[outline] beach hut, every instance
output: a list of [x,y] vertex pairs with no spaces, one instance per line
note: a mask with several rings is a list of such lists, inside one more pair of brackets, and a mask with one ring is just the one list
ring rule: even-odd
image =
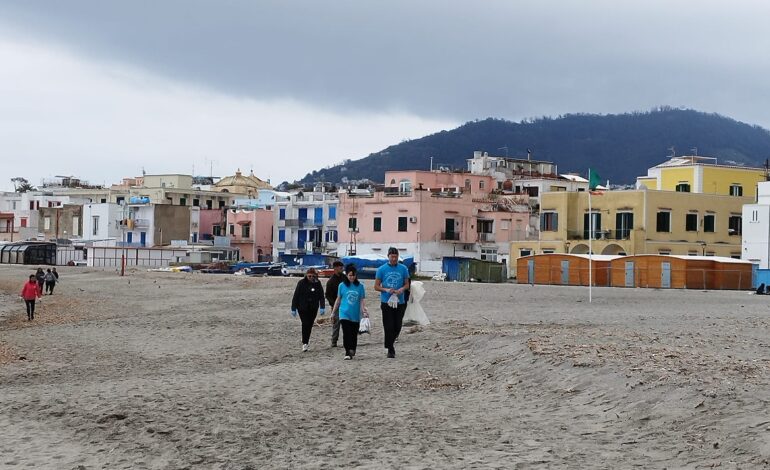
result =
[[611,262],[611,285],[618,287],[634,287],[696,289],[750,289],[752,282],[752,266],[750,262],[724,257],[668,255],[634,255],[617,258]]
[[591,283],[595,286],[609,286],[609,280],[610,262],[619,256],[609,255],[592,255],[589,260],[589,255],[585,254],[552,253],[526,256],[518,259],[516,270],[518,283],[557,285],[570,285],[589,286],[589,261],[591,264]]
[[44,265],[56,265],[56,243],[47,242],[23,241],[0,246],[0,263],[5,264]]
[[446,273],[446,281],[471,282],[483,282],[498,283],[505,282],[507,278],[506,268],[504,264],[495,262],[465,257],[442,257],[442,272]]

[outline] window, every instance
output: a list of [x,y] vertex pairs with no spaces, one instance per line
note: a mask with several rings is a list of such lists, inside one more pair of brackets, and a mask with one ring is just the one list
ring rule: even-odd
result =
[[93,216],[92,219],[92,235],[98,235],[99,229],[99,216]]
[[242,225],[241,226],[241,234],[242,238],[248,238],[250,235],[250,224],[244,224]]
[[741,185],[737,184],[731,184],[729,192],[731,196],[737,196],[742,197],[743,195],[743,189]]
[[79,216],[73,216],[72,221],[72,236],[77,238],[80,234],[79,230],[80,228],[80,223]]
[[45,218],[44,216],[44,230],[50,230],[51,222],[50,216],[46,216]]
[[750,223],[759,223],[758,210],[752,210]]
[[218,203],[218,208],[222,209],[223,208],[225,207],[225,201],[223,200],[219,200]]
[[657,213],[656,220],[656,232],[671,232],[671,213],[667,211],[662,211]]
[[116,203],[119,205],[123,205],[125,201],[125,197],[121,196],[118,196],[116,199]]
[[502,220],[500,224],[500,229],[503,230],[509,230],[511,225],[511,221],[509,220]]
[[[601,226],[601,214],[597,212],[593,212],[584,214],[584,223],[583,238],[587,240],[588,239],[596,239],[600,238]],[[591,228],[593,228],[593,234],[590,233]]]
[[286,209],[284,208],[280,208],[279,211],[279,220],[285,220],[286,218]]
[[471,187],[471,181],[470,179],[466,179],[464,183],[464,186],[466,190],[470,191]]
[[33,211],[34,209],[35,211],[35,201],[29,201],[29,210]]
[[401,180],[399,184],[399,192],[406,193],[410,192],[412,188],[411,186],[411,182],[408,180]]
[[659,255],[670,255],[671,253],[672,252],[668,249],[662,249],[660,250],[659,251]]
[[298,210],[298,218],[300,221],[304,221],[308,219],[307,208],[301,208],[299,209]]
[[728,223],[728,235],[736,235],[740,236],[742,233],[742,220],[741,216],[730,216]]
[[206,200],[206,208],[210,210],[213,206],[213,204],[212,200]]
[[485,183],[482,179],[480,182],[479,180],[479,189],[481,190],[485,189]]
[[541,212],[540,231],[558,231],[558,212]]
[[686,213],[685,228],[686,231],[698,231],[698,213]]
[[691,187],[689,183],[683,182],[685,183],[680,183],[676,185],[676,192],[689,192],[691,191]]
[[705,214],[703,220],[703,231],[711,233],[715,232],[715,215],[713,214]]
[[348,227],[350,231],[357,231],[357,218],[355,217],[350,217],[348,220]]
[[373,222],[373,231],[376,232],[381,232],[381,217],[374,217]]
[[330,230],[326,232],[325,237],[326,242],[336,243],[338,240],[338,234],[337,230]]
[[336,220],[336,216],[337,206],[335,205],[329,205],[328,208],[328,220]]
[[401,232],[406,232],[407,230],[407,217],[398,217],[398,231]]
[[179,199],[179,205],[184,206],[186,205],[186,198],[183,197]]
[[633,228],[633,212],[621,212],[616,214],[616,230],[615,239],[630,239],[630,233]]
[[212,235],[215,236],[221,236],[221,226],[219,225],[213,225],[212,228]]
[[482,248],[481,250],[481,254],[480,259],[482,260],[496,262],[497,260],[497,249],[495,248]]
[[493,233],[493,221],[491,220],[478,220],[477,223],[477,232],[480,233],[484,233],[489,234]]
[[519,254],[520,257],[530,256],[532,254],[532,250],[530,249],[520,249]]
[[199,199],[193,199],[193,207],[200,207],[201,203],[201,200]]
[[234,236],[235,231],[234,226],[235,225],[231,224],[229,226],[229,235]]
[[281,242],[285,242],[285,231],[284,229],[280,229],[278,232],[278,241]]

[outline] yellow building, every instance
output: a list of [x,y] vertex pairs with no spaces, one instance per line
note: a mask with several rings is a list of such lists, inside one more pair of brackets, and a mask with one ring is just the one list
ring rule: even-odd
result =
[[717,164],[717,159],[710,157],[688,156],[675,157],[648,170],[648,174],[637,178],[637,188],[645,187],[654,190],[701,193],[715,194],[736,196],[755,197],[758,182],[767,180],[767,171],[763,168],[754,168],[731,165]]
[[[556,192],[543,194],[540,215],[540,240],[512,242],[510,253],[512,267],[518,257],[544,253],[588,253],[590,236],[592,253],[613,255],[658,254],[740,257],[742,224],[741,216],[743,204],[752,202],[752,198],[735,196],[640,189],[629,191],[609,191],[591,197],[591,211],[589,216],[587,192]],[[589,217],[593,219],[593,237],[589,232]]]
[[269,183],[262,180],[254,175],[253,172],[247,176],[243,175],[239,169],[233,176],[224,177],[219,181],[213,185],[212,190],[232,193],[245,194],[251,197],[257,197],[260,189],[272,189]]

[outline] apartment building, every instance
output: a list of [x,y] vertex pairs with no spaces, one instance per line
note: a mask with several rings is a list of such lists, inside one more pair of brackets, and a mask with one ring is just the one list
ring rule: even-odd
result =
[[666,191],[700,193],[755,198],[757,194],[757,184],[768,179],[767,171],[763,168],[754,168],[728,164],[719,164],[717,158],[698,156],[672,157],[668,160],[649,169],[647,175],[638,177],[636,185],[639,190],[644,186],[648,189]]
[[338,254],[338,213],[339,197],[336,192],[330,192],[322,185],[318,185],[312,192],[300,192],[282,195],[277,193],[274,207],[273,240],[272,254],[274,259],[285,254],[295,254],[299,255],[307,253],[326,254]]

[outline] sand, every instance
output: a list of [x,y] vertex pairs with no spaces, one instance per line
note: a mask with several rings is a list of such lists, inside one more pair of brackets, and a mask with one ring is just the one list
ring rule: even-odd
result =
[[289,301],[297,278],[245,278],[236,276],[132,271],[126,276],[83,268],[61,268],[62,280],[54,295],[45,297],[34,323],[26,323],[23,303],[16,296],[30,268],[0,265],[0,468],[100,469],[105,468],[211,468],[215,469],[280,468],[760,468],[770,466],[770,320],[770,297],[732,292],[596,288],[590,305],[586,288],[426,282],[425,308],[433,324],[406,329],[397,347],[397,359],[387,359],[382,344],[381,317],[368,280],[367,291],[375,328],[371,336],[363,336],[355,360],[342,361],[343,350],[329,348],[330,327],[325,324],[314,329],[309,353],[301,353],[299,321],[289,316]]

